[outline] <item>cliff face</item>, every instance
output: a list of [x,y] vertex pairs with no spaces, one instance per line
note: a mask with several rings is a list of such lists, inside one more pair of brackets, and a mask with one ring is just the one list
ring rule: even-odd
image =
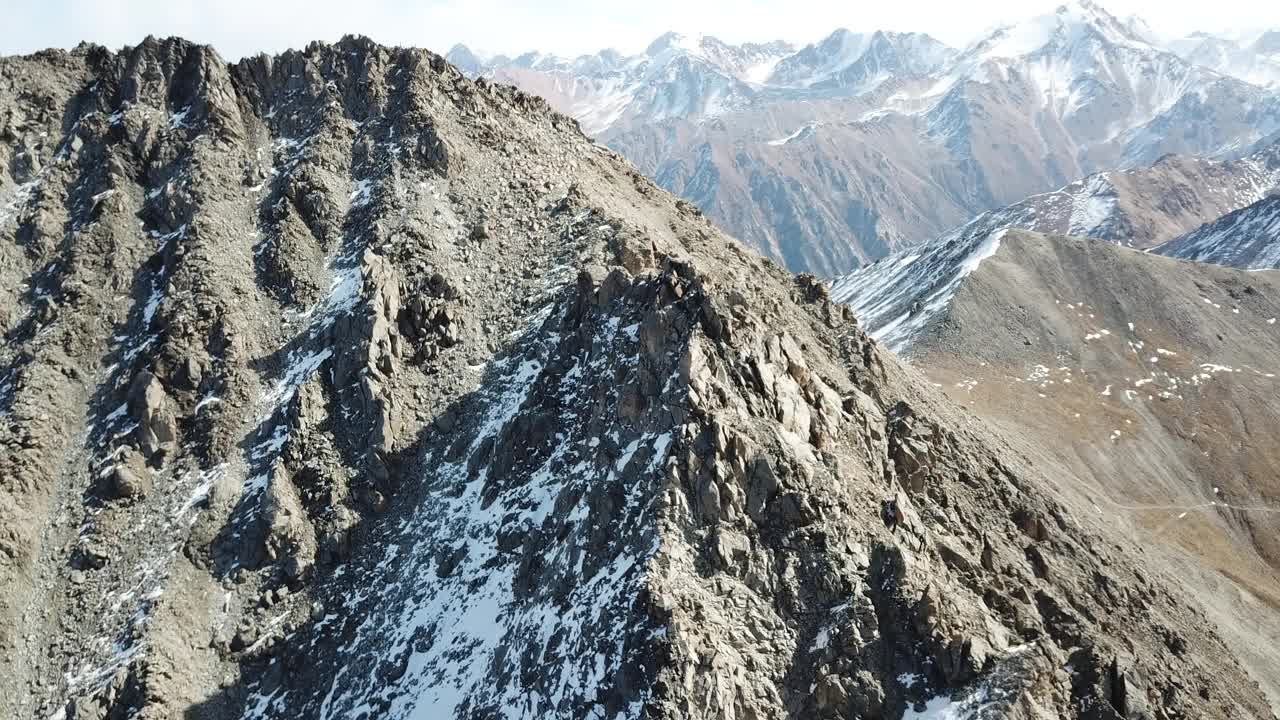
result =
[[0,553],[4,714],[19,717],[631,717],[714,718],[919,716],[922,711],[1009,717],[1269,717],[1263,695],[1185,590],[1171,580],[1159,548],[1144,548],[1056,488],[1057,483],[871,341],[811,277],[794,277],[736,244],[533,97],[464,77],[437,55],[353,40],[229,65],[201,46],[154,39],[116,54],[93,48],[0,60],[0,330]]

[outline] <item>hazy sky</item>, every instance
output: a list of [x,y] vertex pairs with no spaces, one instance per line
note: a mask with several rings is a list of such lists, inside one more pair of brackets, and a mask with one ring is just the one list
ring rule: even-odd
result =
[[[313,39],[334,40],[348,33],[365,34],[384,44],[417,45],[443,52],[459,41],[484,51],[514,54],[531,48],[568,55],[613,47],[625,52],[637,51],[662,32],[709,33],[728,41],[784,39],[799,43],[814,41],[837,27],[926,31],[951,44],[963,44],[986,28],[1056,7],[1060,0],[675,0],[262,0],[3,0],[0,16],[0,54],[24,53],[47,47],[70,47],[85,39],[114,48],[135,43],[147,34],[180,35],[213,45],[227,58],[300,46]],[[1241,30],[1280,27],[1280,3],[1267,0],[1217,0],[1193,3],[1188,0],[1103,0],[1102,5],[1120,17],[1135,13],[1145,18],[1157,32],[1182,35],[1197,30]]]

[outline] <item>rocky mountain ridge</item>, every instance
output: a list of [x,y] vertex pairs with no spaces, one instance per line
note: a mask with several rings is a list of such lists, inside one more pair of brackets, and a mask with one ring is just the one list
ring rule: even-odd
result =
[[1119,532],[1017,450],[1017,440],[977,421],[867,337],[814,277],[793,276],[722,234],[689,203],[669,196],[536,97],[463,74],[433,53],[350,39],[228,65],[207,47],[156,38],[117,52],[91,46],[0,60],[0,259],[4,344],[0,348],[0,614],[0,709],[17,718],[266,718],[378,716],[593,718],[907,717],[941,713],[1014,717],[1273,717],[1258,683],[1172,574],[1171,555]]

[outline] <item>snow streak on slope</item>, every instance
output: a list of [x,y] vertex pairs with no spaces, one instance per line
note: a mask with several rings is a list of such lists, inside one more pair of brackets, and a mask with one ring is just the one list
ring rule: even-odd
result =
[[1280,269],[1280,196],[1271,196],[1244,208],[1240,209],[1156,248],[1153,252],[1173,257],[1253,270]]
[[0,193],[0,227],[15,215],[27,204],[38,185],[38,181],[31,181],[8,189]]
[[774,146],[780,146],[785,145],[804,136],[806,133],[811,134],[815,127],[813,124],[807,124],[798,129],[785,137],[780,138],[768,141],[767,144]]
[[1080,236],[1091,236],[1111,220],[1117,208],[1116,190],[1106,173],[1099,173],[1070,187],[1079,191],[1067,193],[1073,202],[1069,221],[1068,234]]
[[871,335],[897,353],[902,353],[916,336],[945,311],[963,279],[978,268],[982,261],[992,256],[999,248],[1005,229],[987,231],[985,225],[970,226],[902,254],[889,257],[835,281],[832,286],[832,298],[851,306],[859,320]]

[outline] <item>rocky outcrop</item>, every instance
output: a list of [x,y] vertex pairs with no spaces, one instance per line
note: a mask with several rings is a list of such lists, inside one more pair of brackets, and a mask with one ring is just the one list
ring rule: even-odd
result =
[[178,438],[177,423],[172,406],[172,401],[160,380],[146,370],[134,377],[129,389],[129,410],[137,423],[136,438],[140,450],[147,458],[157,462],[175,450]]
[[110,493],[121,500],[142,499],[153,489],[151,474],[146,466],[143,456],[135,452],[125,451],[123,458],[118,459],[114,467],[110,469]]

